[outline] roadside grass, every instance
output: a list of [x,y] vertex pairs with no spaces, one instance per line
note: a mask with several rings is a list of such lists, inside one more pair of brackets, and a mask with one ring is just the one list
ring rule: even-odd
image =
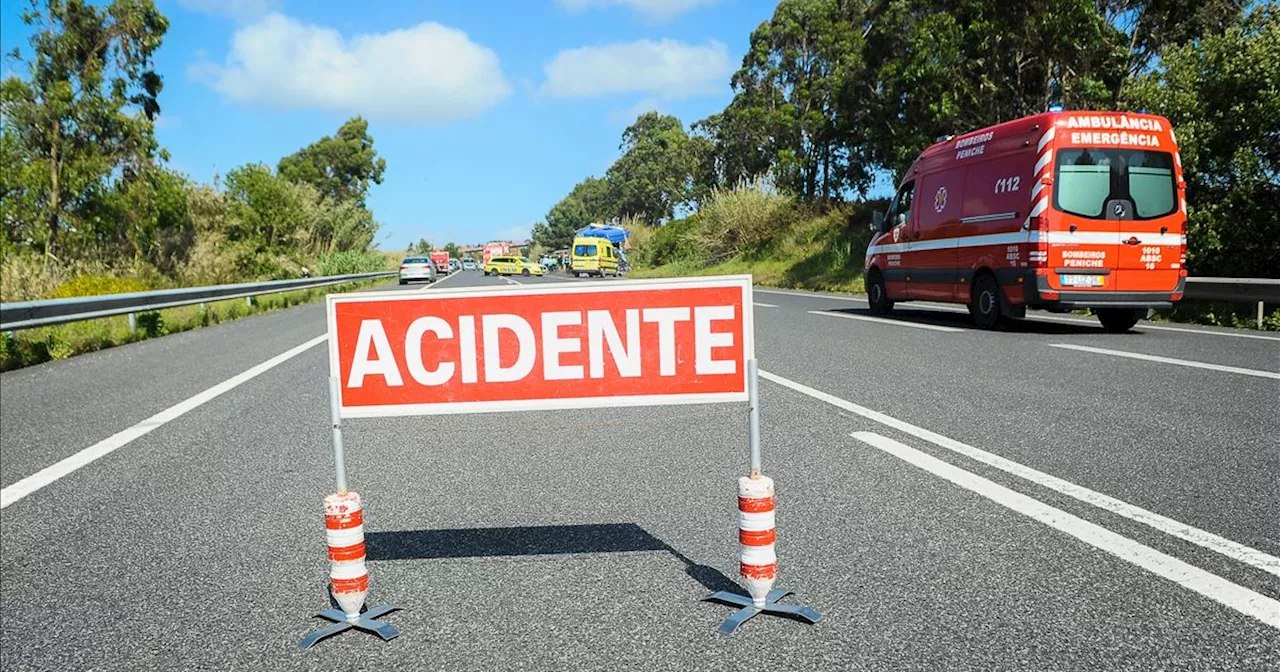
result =
[[755,283],[763,286],[859,294],[865,291],[863,280],[863,254],[866,244],[867,233],[858,215],[861,209],[835,208],[827,212],[798,217],[790,222],[778,222],[779,230],[771,240],[755,249],[735,252],[722,259],[708,259],[698,252],[706,248],[692,243],[700,233],[699,223],[672,222],[682,239],[672,248],[680,251],[674,259],[653,267],[634,268],[628,275],[635,278],[746,274],[752,275]]
[[328,293],[340,293],[368,287],[386,280],[385,279],[290,291],[253,297],[252,307],[242,298],[207,302],[205,306],[191,305],[136,314],[137,330],[129,330],[127,315],[0,333],[0,371],[7,371],[139,341],[231,321],[252,315],[268,313],[291,307],[321,301]]

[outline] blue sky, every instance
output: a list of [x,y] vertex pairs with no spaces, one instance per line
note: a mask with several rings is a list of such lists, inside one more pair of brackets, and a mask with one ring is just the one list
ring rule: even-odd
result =
[[[689,124],[723,108],[730,98],[729,78],[745,54],[750,32],[771,14],[774,3],[763,0],[503,0],[499,1],[157,0],[171,27],[155,60],[165,83],[157,139],[172,153],[172,166],[201,182],[246,162],[276,163],[280,157],[334,131],[346,119],[359,113],[368,119],[377,150],[388,161],[383,183],[372,188],[368,204],[383,226],[378,243],[385,249],[400,249],[422,236],[437,244],[520,238],[582,177],[602,174],[617,155],[621,132],[639,111],[656,108]],[[13,0],[0,9],[0,41],[5,52],[26,44],[28,32],[19,19],[24,2]]]

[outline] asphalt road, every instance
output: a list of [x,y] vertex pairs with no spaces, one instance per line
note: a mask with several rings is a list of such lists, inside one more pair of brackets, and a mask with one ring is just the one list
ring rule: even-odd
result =
[[[365,499],[373,603],[404,607],[387,618],[404,632],[390,643],[350,632],[303,652],[295,647],[326,602],[321,499],[333,489],[323,345],[294,350],[324,333],[323,305],[300,307],[0,375],[0,480],[8,498],[32,475],[93,445],[114,450],[0,508],[0,667],[4,670],[709,670],[758,669],[1280,670],[1280,338],[1259,333],[1144,323],[1132,334],[1108,335],[1088,319],[1039,315],[1005,332],[978,331],[957,311],[903,303],[889,320],[871,320],[857,299],[758,289],[755,296],[765,470],[778,482],[779,583],[824,616],[817,626],[759,616],[729,638],[715,632],[729,608],[698,600],[712,590],[733,589],[736,561],[735,478],[746,470],[745,408],[721,405],[350,421],[345,428],[352,485]],[[508,281],[464,272],[440,286],[503,285]],[[525,284],[585,282],[558,277],[513,280]],[[194,396],[203,401],[178,415],[165,411]],[[241,383],[215,396],[205,392],[238,375]]]

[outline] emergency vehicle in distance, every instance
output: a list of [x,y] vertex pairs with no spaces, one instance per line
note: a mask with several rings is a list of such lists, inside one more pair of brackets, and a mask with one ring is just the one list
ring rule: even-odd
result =
[[1104,328],[1115,333],[1129,330],[1150,308],[1167,308],[1183,297],[1186,273],[1186,215],[1185,186],[1174,133],[1163,116],[1117,112],[1056,112],[1050,111],[943,140],[924,150],[906,173],[886,213],[875,213],[865,264],[867,290],[872,314],[888,314],[895,301],[918,300],[965,303],[978,326],[992,328],[1007,318],[1023,317],[1028,307],[1063,312],[1078,308],[1093,308]]
[[451,272],[450,261],[450,255],[448,251],[444,250],[433,250],[429,253],[429,257],[436,268],[438,273],[445,276]]
[[501,255],[505,256],[511,254],[511,249],[509,244],[505,242],[490,242],[484,245],[482,253],[482,267],[488,264],[493,257]]

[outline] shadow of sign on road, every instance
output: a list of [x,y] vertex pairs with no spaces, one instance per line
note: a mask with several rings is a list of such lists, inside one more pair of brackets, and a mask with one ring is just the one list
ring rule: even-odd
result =
[[370,532],[366,534],[367,559],[371,561],[448,559],[593,553],[664,552],[671,554],[683,563],[686,574],[710,591],[739,590],[736,583],[717,569],[697,563],[634,523],[592,524]]

